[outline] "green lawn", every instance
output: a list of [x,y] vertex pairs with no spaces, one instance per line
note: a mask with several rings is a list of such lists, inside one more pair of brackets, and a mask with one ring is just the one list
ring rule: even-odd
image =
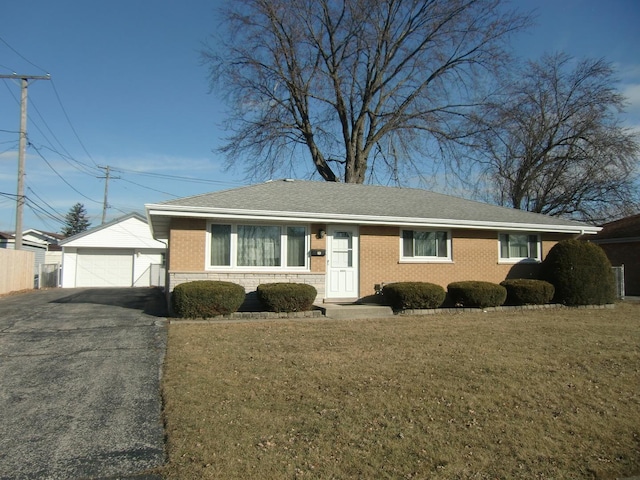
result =
[[640,474],[640,304],[622,304],[613,309],[568,309],[436,315],[369,320],[338,321],[311,319],[296,321],[272,320],[265,323],[171,324],[164,376],[165,409],[169,460],[160,473],[169,479],[394,478],[557,478],[614,478]]

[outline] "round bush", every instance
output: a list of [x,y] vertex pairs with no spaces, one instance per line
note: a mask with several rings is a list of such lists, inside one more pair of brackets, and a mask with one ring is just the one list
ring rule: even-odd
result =
[[257,287],[257,297],[266,310],[276,312],[294,312],[311,310],[314,301],[317,295],[317,289],[311,285],[295,283],[271,283],[269,284],[262,284]]
[[541,305],[550,303],[553,298],[555,290],[552,284],[545,281],[533,279],[509,279],[502,282],[500,285],[506,288],[507,292],[506,304],[511,305]]
[[398,282],[385,285],[382,290],[382,294],[385,302],[395,310],[418,309],[424,309],[437,308],[442,305],[446,295],[445,291],[440,285],[424,282]]
[[201,280],[183,283],[176,286],[172,293],[172,307],[175,314],[180,317],[187,318],[205,318],[233,313],[239,309],[245,299],[245,289],[241,286],[230,282]]
[[449,284],[447,288],[450,300],[455,306],[474,307],[482,308],[500,306],[505,302],[507,294],[506,288],[500,285],[494,283],[481,281],[462,281]]
[[551,249],[541,266],[541,278],[553,284],[555,288],[554,302],[572,306],[579,305],[600,305],[615,302],[615,280],[611,265],[602,248],[595,244],[589,242],[576,240],[566,240],[558,243]]

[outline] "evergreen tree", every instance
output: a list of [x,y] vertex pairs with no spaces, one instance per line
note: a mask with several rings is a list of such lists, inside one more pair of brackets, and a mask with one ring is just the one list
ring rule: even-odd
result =
[[79,203],[76,203],[65,216],[65,225],[60,232],[67,237],[80,233],[87,230],[91,224],[88,218],[86,210],[83,204]]

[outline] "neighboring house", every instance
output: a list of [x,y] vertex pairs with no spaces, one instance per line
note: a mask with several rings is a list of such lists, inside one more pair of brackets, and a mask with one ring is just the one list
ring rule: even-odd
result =
[[165,244],[152,238],[146,219],[140,214],[132,213],[68,238],[60,242],[63,249],[62,271],[62,288],[83,287],[102,287],[106,286],[123,287],[142,287],[163,285],[164,276],[163,269],[165,250]]
[[47,246],[45,257],[45,264],[60,264],[62,260],[62,249],[59,243],[66,237],[60,233],[43,231],[34,229],[30,229],[23,232],[23,242],[27,241]]
[[624,275],[625,295],[630,296],[636,296],[640,295],[640,214],[638,214],[605,224],[600,232],[589,240],[601,246],[607,255],[610,261],[613,266],[619,266],[624,265]]
[[501,281],[508,277],[530,277],[536,274],[539,264],[552,246],[560,240],[598,232],[600,228],[577,222],[480,203],[418,189],[310,181],[279,180],[256,185],[185,198],[145,207],[154,238],[168,241],[168,293],[179,283],[202,279],[223,280],[242,284],[249,293],[262,283],[281,282],[300,282],[314,285],[318,291],[317,301],[353,301],[374,295],[382,284],[397,281],[426,281],[446,286],[452,281],[469,280]]
[[[34,278],[38,275],[39,271],[41,265],[46,263],[46,253],[48,249],[47,244],[28,238],[23,237],[21,250],[34,252],[34,268],[33,272]],[[0,248],[15,250],[15,233],[0,232]]]

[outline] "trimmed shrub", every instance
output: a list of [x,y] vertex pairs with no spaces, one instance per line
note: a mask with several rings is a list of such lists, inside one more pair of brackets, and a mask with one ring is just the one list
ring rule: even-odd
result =
[[245,291],[243,287],[235,283],[219,281],[202,280],[183,283],[176,286],[172,293],[172,308],[177,316],[185,318],[205,318],[228,314],[237,311],[245,299]]
[[533,279],[508,279],[500,283],[507,291],[506,305],[541,305],[550,303],[554,296],[555,290],[554,286],[550,283],[545,281]]
[[268,284],[262,284],[257,287],[257,297],[266,310],[276,312],[294,312],[311,310],[312,306],[317,294],[316,288],[311,285],[295,283],[270,283]]
[[611,265],[602,248],[595,244],[589,242],[576,240],[566,240],[558,243],[550,250],[541,267],[541,278],[553,284],[555,288],[554,302],[572,306],[579,305],[600,305],[614,302],[616,297],[615,290],[615,280]]
[[385,285],[382,290],[382,294],[385,302],[395,310],[418,309],[424,309],[437,308],[442,305],[446,296],[446,292],[440,285],[424,282],[398,282]]
[[447,288],[450,301],[457,306],[486,308],[484,307],[493,307],[502,305],[506,301],[507,292],[506,288],[500,285],[494,283],[482,281],[462,281],[449,284]]

